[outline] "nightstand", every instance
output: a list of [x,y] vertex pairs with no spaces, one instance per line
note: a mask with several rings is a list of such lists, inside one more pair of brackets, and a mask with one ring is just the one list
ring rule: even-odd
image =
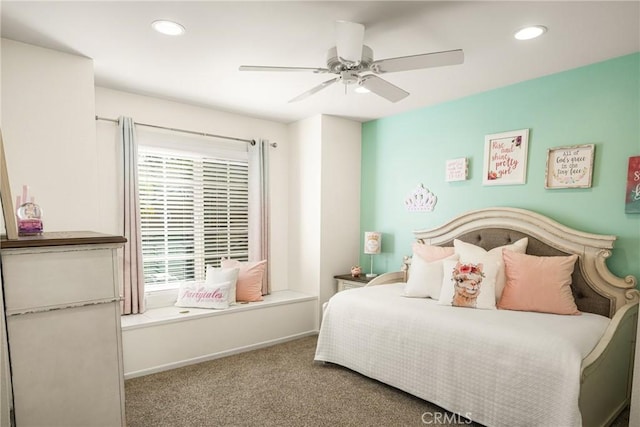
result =
[[342,275],[337,275],[333,277],[337,282],[337,291],[339,292],[348,289],[362,287],[366,285],[370,281],[376,277],[367,278],[364,273],[358,277],[354,277],[350,274]]

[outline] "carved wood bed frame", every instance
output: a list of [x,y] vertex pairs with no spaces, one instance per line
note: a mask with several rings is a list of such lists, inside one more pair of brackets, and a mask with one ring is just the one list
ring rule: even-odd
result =
[[[476,210],[460,215],[442,226],[432,229],[413,232],[417,240],[430,245],[452,246],[454,238],[483,247],[487,250],[513,242],[525,236],[529,238],[527,254],[542,256],[554,256],[575,254],[579,256],[572,277],[572,290],[579,310],[609,317],[611,321],[603,336],[592,352],[583,359],[581,371],[581,387],[579,404],[584,426],[608,426],[630,402],[638,311],[640,292],[636,289],[637,281],[634,276],[618,277],[609,270],[605,260],[610,257],[616,237],[582,232],[563,225],[538,213],[522,209],[501,207]],[[406,257],[401,271],[384,274],[369,282],[368,287],[388,283],[406,282],[411,259]]]

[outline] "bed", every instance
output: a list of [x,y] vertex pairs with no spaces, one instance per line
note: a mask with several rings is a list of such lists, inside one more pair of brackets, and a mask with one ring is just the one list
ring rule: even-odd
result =
[[438,405],[449,411],[487,426],[536,426],[540,425],[569,426],[601,426],[610,424],[630,402],[639,295],[634,276],[620,278],[611,273],[606,264],[616,237],[576,231],[538,213],[516,208],[490,208],[468,212],[435,229],[414,232],[416,241],[428,245],[446,247],[465,242],[490,250],[527,239],[526,254],[538,257],[567,257],[576,253],[577,259],[570,272],[570,290],[580,315],[564,315],[512,310],[478,310],[442,305],[430,298],[406,298],[404,291],[411,273],[411,259],[406,257],[401,270],[381,275],[362,288],[352,289],[336,294],[325,304],[315,360],[341,365]]

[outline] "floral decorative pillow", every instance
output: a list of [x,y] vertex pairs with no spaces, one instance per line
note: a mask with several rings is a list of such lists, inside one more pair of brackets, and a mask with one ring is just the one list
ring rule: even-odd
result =
[[498,264],[490,262],[486,264],[480,263],[472,263],[446,259],[443,262],[443,280],[440,295],[439,304],[470,308],[492,309],[496,309],[495,296],[495,278],[498,268]]
[[[490,264],[499,266],[496,273],[494,286],[495,292],[495,303],[499,300],[502,294],[505,285],[506,279],[502,254],[503,248],[511,251],[524,254],[528,245],[528,238],[526,237],[511,244],[494,248],[488,251],[481,247],[455,239],[454,244],[455,252],[459,255],[461,263],[481,263],[486,266]],[[487,279],[484,283],[486,287]]]
[[[403,295],[407,297],[439,299],[442,285],[443,275],[443,259],[438,260],[431,262],[427,262],[420,256],[414,252],[411,262],[408,280],[405,286]],[[447,260],[457,260],[458,256],[454,254],[444,259]]]
[[182,284],[179,289],[177,301],[175,305],[179,307],[208,308],[211,309],[225,309],[229,307],[229,299],[231,286],[231,282],[223,282],[212,285],[205,283],[196,283]]

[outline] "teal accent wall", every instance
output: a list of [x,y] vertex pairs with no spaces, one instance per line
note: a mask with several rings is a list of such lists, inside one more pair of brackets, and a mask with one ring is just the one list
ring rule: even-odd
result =
[[[640,279],[640,214],[625,214],[624,209],[628,157],[640,154],[640,52],[603,62],[543,77],[395,116],[363,123],[362,135],[361,231],[379,231],[383,233],[383,253],[374,257],[374,269],[377,273],[398,270],[403,256],[411,254],[412,230],[435,228],[465,211],[495,206],[520,207],[546,215],[565,225],[587,232],[619,236],[608,265],[618,276],[635,275]],[[528,170],[525,185],[483,186],[484,135],[529,128]],[[596,144],[592,187],[587,189],[544,189],[547,148],[580,144]],[[403,201],[420,183],[439,197],[435,210],[429,213],[407,213]],[[445,161],[460,157],[469,158],[469,179],[461,182],[445,182]],[[369,267],[370,257],[362,254],[361,264]]]

